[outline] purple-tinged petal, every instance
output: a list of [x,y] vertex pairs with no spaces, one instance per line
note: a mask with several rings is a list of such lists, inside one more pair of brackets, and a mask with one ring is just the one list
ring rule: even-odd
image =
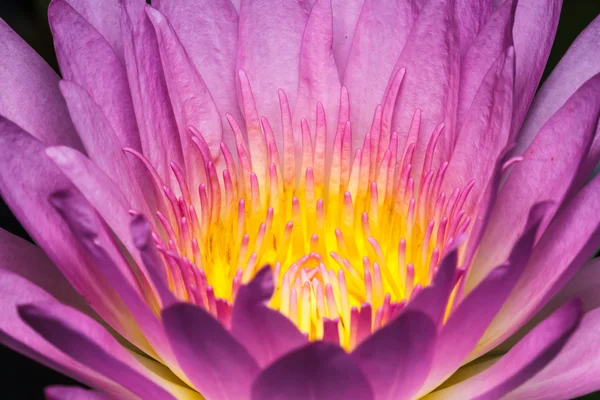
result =
[[600,372],[600,355],[597,341],[600,328],[600,307],[583,315],[580,325],[561,351],[546,367],[520,387],[506,395],[505,399],[555,400],[578,397],[595,391],[600,390],[600,383],[598,379]]
[[80,135],[85,148],[90,159],[107,174],[123,194],[129,204],[130,208],[149,214],[150,209],[145,199],[151,204],[154,204],[152,189],[151,185],[144,185],[145,191],[144,193],[138,182],[147,182],[150,178],[140,163],[128,158],[122,150],[124,145],[115,133],[99,106],[82,87],[72,82],[62,81],[59,86],[66,101],[73,122]]
[[488,329],[479,344],[473,356],[481,355],[504,341],[527,321],[547,302],[555,295],[595,251],[600,244],[600,215],[597,211],[600,207],[600,177],[597,177],[559,212],[534,248],[533,252],[521,278],[505,304]]
[[354,32],[363,6],[364,0],[332,0],[333,14],[333,53],[340,77],[344,76],[344,72],[348,58],[353,39]]
[[481,0],[477,1],[467,0],[455,0],[455,14],[461,18],[457,28],[458,39],[460,46],[460,53],[462,57],[478,35],[484,28],[492,13],[492,0]]
[[162,312],[163,321],[170,343],[183,370],[195,388],[207,398],[217,400],[233,399],[245,400],[250,398],[250,388],[253,380],[260,370],[256,362],[244,347],[216,320],[204,310],[191,304],[180,303],[170,307]]
[[4,21],[0,20],[0,78],[3,88],[0,98],[0,115],[9,119],[38,139],[48,145],[66,145],[79,149],[83,149],[81,143],[69,118],[67,109],[58,87],[59,77],[34,50],[27,45]]
[[427,400],[442,399],[462,399],[467,398],[481,400],[491,400],[500,398],[522,384],[541,370],[559,353],[578,326],[582,315],[581,306],[577,300],[565,305],[533,330],[505,355],[489,368],[480,373],[457,384],[435,392],[425,397]]
[[441,262],[431,284],[423,289],[412,299],[408,303],[405,309],[407,311],[418,311],[423,313],[429,317],[438,327],[441,324],[450,296],[456,282],[456,273],[458,258],[458,248],[456,244],[452,246]]
[[574,276],[568,282],[552,299],[543,309],[555,309],[570,299],[575,297],[579,298],[582,302],[584,313],[600,307],[600,258],[595,258],[588,261],[578,269]]
[[519,130],[527,113],[545,67],[555,36],[563,0],[544,0],[531,2],[518,1],[513,30],[513,36],[516,55],[515,102],[512,127],[513,131]]
[[366,376],[345,351],[336,345],[324,342],[314,342],[281,358],[262,371],[252,385],[252,400],[318,400],[322,399],[335,400],[357,399],[364,400],[374,400],[373,391]]
[[135,329],[130,330],[126,322],[130,317],[126,308],[110,284],[105,278],[99,266],[95,265],[61,218],[48,202],[48,196],[57,191],[75,188],[45,154],[45,146],[40,142],[6,119],[0,118],[0,146],[4,153],[0,160],[0,193],[13,212],[34,240],[60,270],[77,292],[81,294],[98,314],[114,328],[134,343],[139,336],[139,330]]
[[449,161],[456,135],[454,131],[458,90],[459,58],[454,15],[454,1],[429,0],[420,12],[392,74],[392,80],[402,67],[406,67],[406,74],[396,102],[391,132],[396,132],[405,136],[409,130],[413,115],[417,108],[427,117],[422,119],[414,157],[413,168],[417,182],[420,175],[427,145],[434,130],[441,123],[445,123],[444,132],[437,145],[435,157],[438,166],[440,160]]
[[376,400],[391,400],[412,399],[416,395],[428,374],[434,356],[437,330],[435,325],[431,319],[423,313],[409,311],[403,313],[395,319],[374,333],[357,347],[351,354],[352,360],[365,372],[374,391]]
[[114,382],[102,376],[58,350],[22,321],[17,312],[17,305],[33,302],[57,303],[55,299],[43,290],[24,278],[4,269],[0,269],[0,293],[2,293],[2,302],[0,302],[0,343],[59,372],[69,376],[85,384],[113,393],[126,394],[130,393]]
[[218,108],[222,120],[223,134],[223,140],[230,149],[235,149],[235,142],[232,130],[226,119],[226,113],[231,114],[237,121],[241,121],[241,114],[237,105],[236,88],[236,66],[238,31],[238,13],[230,0],[183,0],[177,1],[152,1],[153,6],[167,17],[171,25],[193,63],[204,80]]
[[46,400],[107,400],[116,399],[116,398],[103,393],[84,389],[79,387],[61,386],[56,385],[45,388],[44,392]]
[[[333,148],[333,141],[337,123],[335,116],[339,110],[340,94],[341,85],[332,50],[333,33],[332,28],[333,18],[331,0],[317,0],[312,9],[303,36],[300,55],[300,63],[298,89],[298,94],[294,112],[295,126],[295,134],[296,147],[301,148],[302,138],[300,124],[301,118],[305,118],[309,123],[310,129],[314,136],[318,136],[317,118],[316,113],[318,102],[322,104],[327,120],[326,148],[322,148],[322,143],[317,143],[323,150]],[[319,158],[324,158],[328,154],[322,154]]]
[[200,131],[209,149],[214,160],[219,157],[223,132],[220,114],[208,88],[183,47],[166,18],[154,8],[147,6],[146,12],[155,30],[166,83],[179,131],[180,139],[188,174],[188,179],[192,179],[191,174],[196,167],[188,156],[193,154],[189,126],[193,126]]
[[[127,146],[141,151],[140,140],[125,68],[108,43],[96,29],[92,26],[64,0],[55,0],[50,5],[48,13],[54,39],[56,53],[63,79],[72,81],[83,87],[100,107],[119,141],[119,147]],[[86,134],[78,129],[80,136]],[[88,145],[85,150],[90,150]]]
[[420,394],[425,394],[446,379],[463,364],[471,352],[476,346],[479,340],[510,294],[520,277],[532,251],[534,240],[548,204],[543,203],[534,207],[530,213],[527,229],[513,248],[507,263],[496,267],[473,291],[468,294],[452,312],[441,329],[437,341],[432,369]]
[[124,59],[123,52],[123,42],[121,34],[120,21],[120,17],[121,9],[119,0],[108,0],[99,2],[87,0],[66,0],[70,5],[94,27],[104,38],[110,45],[122,63]]
[[348,89],[350,96],[351,121],[354,129],[361,134],[369,131],[376,106],[382,102],[387,83],[382,77],[387,77],[391,76],[395,63],[406,43],[407,39],[417,15],[417,6],[411,1],[365,0],[354,34],[348,59],[343,78],[343,83]]
[[274,287],[273,274],[269,266],[260,270],[250,283],[240,287],[233,307],[231,333],[249,352],[256,360],[260,367],[264,367],[289,352],[307,343],[307,339],[289,319],[279,312],[268,307],[266,303],[273,295]]
[[175,399],[169,393],[152,381],[151,372],[144,369],[126,349],[107,331],[100,324],[75,310],[60,304],[37,303],[18,306],[20,317],[37,332],[61,351],[102,375],[117,382],[133,393],[145,399]]
[[144,156],[149,160],[165,183],[175,183],[170,187],[177,187],[171,173],[170,163],[175,162],[181,169],[185,167],[179,134],[160,59],[158,43],[154,29],[145,12],[146,2],[142,0],[122,0],[121,28],[123,33],[125,64],[136,117],[140,134],[141,144]]
[[[466,51],[461,61],[461,79],[458,96],[457,117],[457,131],[459,138],[466,119],[473,116],[469,110],[473,107],[476,95],[485,78],[499,58],[513,44],[512,33],[516,0],[509,0],[504,2],[502,6],[495,11],[487,22],[483,29]],[[510,118],[512,122],[512,107]]]
[[[300,51],[303,34],[310,10],[308,2],[295,0],[291,1],[281,0],[272,1],[266,0],[242,0],[239,17],[238,51],[236,67],[245,71],[251,83],[259,114],[266,117],[272,127],[281,127],[280,109],[277,94],[279,89],[283,89],[289,99],[291,110],[295,107],[298,85]],[[282,148],[282,142],[281,135],[276,135],[278,148]],[[242,98],[238,84],[238,101]]]
[[596,126],[600,112],[600,74],[583,85],[555,115],[549,120],[523,155],[523,160],[515,165],[500,191],[485,234],[479,247],[479,251],[467,283],[467,292],[476,285],[493,267],[502,263],[525,224],[527,214],[534,203],[552,200],[554,210],[548,212],[540,232],[543,231],[563,201],[589,148]]
[[514,50],[511,46],[500,56],[489,70],[480,86],[469,110],[458,138],[442,187],[445,193],[450,193],[456,188],[462,188],[466,186],[474,179],[475,183],[465,205],[465,210],[476,210],[485,189],[492,178],[495,165],[502,151],[508,143],[512,116],[514,73]]

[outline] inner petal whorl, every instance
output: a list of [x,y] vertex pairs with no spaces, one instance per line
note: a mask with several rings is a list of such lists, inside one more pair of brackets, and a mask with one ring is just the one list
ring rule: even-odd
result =
[[[469,229],[471,218],[462,208],[474,182],[448,193],[441,190],[448,163],[433,167],[433,153],[445,127],[439,125],[431,136],[421,171],[415,171],[413,160],[421,113],[416,110],[406,144],[401,146],[398,134],[385,132],[382,107],[378,105],[370,131],[365,135],[362,147],[351,153],[352,129],[349,121],[339,121],[332,149],[326,149],[326,127],[322,105],[317,106],[316,132],[311,132],[307,120],[301,120],[302,147],[294,153],[290,113],[286,98],[280,94],[284,136],[283,151],[276,146],[272,128],[264,117],[259,128],[263,142],[248,147],[241,129],[233,119],[229,119],[236,138],[236,150],[221,144],[221,159],[214,163],[200,132],[191,129],[193,142],[203,162],[198,166],[201,182],[195,189],[176,164],[171,165],[178,187],[163,187],[165,208],[156,215],[161,224],[154,236],[159,250],[164,257],[171,288],[177,297],[204,307],[226,326],[230,324],[231,308],[240,285],[248,282],[263,265],[272,265],[276,290],[268,305],[288,317],[311,339],[335,340],[348,349],[354,348],[367,335],[385,324],[423,287],[430,283],[442,258],[455,239]],[[256,154],[257,147],[267,149],[266,154]],[[237,156],[237,166],[232,154],[234,150]]]

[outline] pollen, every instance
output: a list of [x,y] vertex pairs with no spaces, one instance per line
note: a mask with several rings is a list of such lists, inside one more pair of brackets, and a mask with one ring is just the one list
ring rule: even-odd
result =
[[[300,139],[296,138],[289,104],[284,91],[279,92],[282,126],[283,146],[279,149],[269,120],[257,118],[248,79],[242,70],[240,76],[246,119],[245,133],[230,115],[228,120],[236,138],[235,150],[221,143],[221,155],[215,162],[201,133],[192,127],[189,132],[199,154],[198,171],[201,183],[192,188],[176,163],[171,164],[175,185],[154,184],[160,187],[162,205],[156,215],[162,229],[156,229],[154,239],[164,259],[171,289],[178,299],[202,306],[226,326],[230,325],[231,309],[240,285],[249,281],[266,264],[272,268],[276,289],[269,306],[287,316],[311,340],[323,339],[337,342],[348,350],[354,348],[367,336],[388,322],[424,287],[431,283],[440,261],[456,239],[469,230],[472,219],[463,208],[474,182],[445,194],[442,187],[448,161],[433,167],[436,144],[445,131],[441,123],[430,136],[422,166],[417,170],[413,157],[420,128],[421,113],[416,109],[409,131],[400,136],[389,130],[389,108],[393,106],[404,72],[400,70],[383,103],[375,109],[372,125],[361,146],[353,151],[348,92],[342,87],[336,132],[328,132],[324,107],[318,102],[313,130],[305,119],[299,121]],[[327,135],[334,135],[332,148],[327,147]]]

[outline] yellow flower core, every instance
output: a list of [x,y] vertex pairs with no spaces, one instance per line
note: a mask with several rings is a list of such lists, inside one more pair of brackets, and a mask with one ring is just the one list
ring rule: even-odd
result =
[[[347,349],[353,348],[367,335],[389,321],[418,290],[429,283],[444,253],[456,238],[468,229],[472,219],[462,209],[473,183],[445,194],[441,189],[447,162],[432,170],[432,161],[436,143],[443,131],[442,124],[433,132],[419,171],[413,169],[415,143],[409,140],[418,136],[421,113],[416,111],[406,145],[385,127],[385,105],[377,107],[371,131],[365,136],[363,145],[352,154],[351,125],[343,115],[348,103],[347,92],[342,88],[340,116],[331,152],[326,154],[327,130],[322,105],[318,105],[315,126],[312,133],[306,120],[301,121],[301,139],[294,145],[291,114],[284,93],[280,92],[284,144],[280,154],[268,121],[255,118],[246,110],[248,145],[234,119],[229,119],[236,136],[237,166],[229,149],[222,144],[222,156],[216,166],[207,155],[201,174],[204,178],[195,195],[180,182],[180,200],[168,189],[164,192],[170,204],[168,215],[158,214],[167,234],[156,238],[167,265],[172,290],[179,298],[202,305],[227,326],[238,287],[249,281],[262,266],[271,265],[277,287],[269,305],[289,318],[312,340],[323,338],[337,340]],[[194,140],[201,154],[208,154],[207,145],[196,131]],[[241,74],[242,87],[248,83]]]

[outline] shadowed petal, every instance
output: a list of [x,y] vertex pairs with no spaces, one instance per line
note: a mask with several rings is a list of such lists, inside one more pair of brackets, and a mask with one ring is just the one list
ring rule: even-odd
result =
[[423,313],[407,311],[378,330],[363,342],[351,353],[351,357],[354,361],[366,374],[373,388],[376,400],[391,400],[412,399],[416,394],[423,383],[430,369],[436,344],[436,326],[430,318]]
[[241,286],[236,297],[232,313],[232,323],[231,332],[241,344],[245,346],[261,367],[265,366],[289,352],[305,344],[308,340],[289,319],[279,312],[268,307],[265,303],[273,296],[274,286],[272,270],[268,266],[261,269],[249,284]]
[[244,400],[250,398],[250,384],[259,371],[257,364],[248,352],[222,325],[203,309],[190,304],[181,303],[172,306],[162,312],[166,332],[178,360],[183,370],[194,386],[198,390],[207,398],[217,400],[235,399]]
[[114,398],[106,394],[84,389],[79,387],[60,386],[52,386],[45,388],[44,393],[47,400],[110,400]]
[[374,400],[373,392],[368,380],[361,370],[339,346],[324,342],[314,342],[283,357],[262,371],[252,386],[252,400],[318,400],[322,399],[335,400],[345,400],[349,399],[364,400]]

